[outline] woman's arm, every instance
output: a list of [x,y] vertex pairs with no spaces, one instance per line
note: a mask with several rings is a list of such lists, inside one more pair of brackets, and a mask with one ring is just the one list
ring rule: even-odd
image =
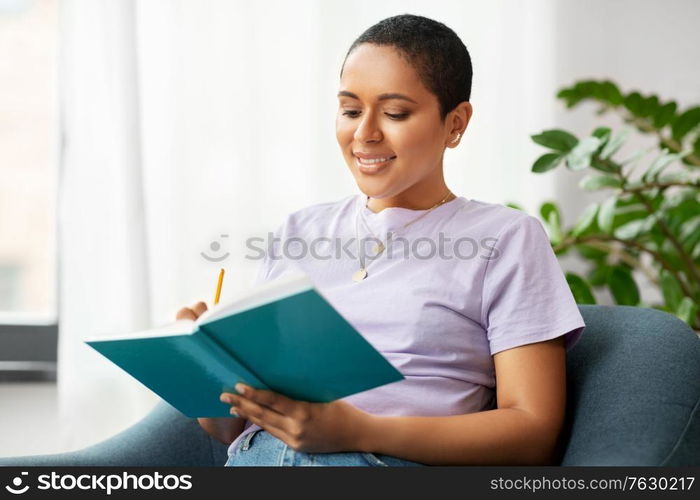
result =
[[564,336],[552,340],[530,344],[500,352],[494,355],[497,392],[497,409],[462,415],[443,417],[393,417],[367,415],[358,436],[357,448],[364,451],[394,456],[408,460],[435,465],[523,465],[552,464],[556,459],[556,446],[564,420],[566,397],[566,374]]
[[503,351],[494,355],[497,385],[497,409],[463,415],[444,417],[394,417],[376,416],[363,411],[342,400],[325,403],[313,403],[294,400],[275,392],[237,385],[238,394],[222,393],[220,400],[233,406],[230,410],[260,426],[295,450],[316,453],[351,451],[375,452],[427,464],[443,465],[498,464],[547,464],[555,461],[556,445],[564,419],[566,382],[564,336]]

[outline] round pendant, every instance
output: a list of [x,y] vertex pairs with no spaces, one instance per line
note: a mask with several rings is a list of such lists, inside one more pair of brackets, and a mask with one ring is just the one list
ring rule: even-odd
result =
[[367,277],[367,271],[364,269],[359,269],[359,270],[354,273],[353,273],[352,277],[353,281],[358,282],[362,281],[363,280]]

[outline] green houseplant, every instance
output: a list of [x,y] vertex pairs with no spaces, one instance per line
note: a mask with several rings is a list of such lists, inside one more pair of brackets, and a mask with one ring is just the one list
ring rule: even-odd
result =
[[[605,190],[608,195],[603,202],[590,204],[571,227],[564,227],[557,204],[549,201],[541,205],[540,214],[556,254],[561,255],[574,250],[590,264],[588,273],[583,276],[567,271],[566,278],[578,303],[596,303],[594,290],[607,287],[617,304],[650,306],[675,314],[696,330],[700,330],[700,175],[700,105],[680,111],[675,101],[663,102],[655,95],[643,95],[635,91],[625,94],[612,82],[586,80],[560,90],[557,95],[570,108],[584,101],[593,101],[601,105],[598,114],[612,112],[620,114],[627,126],[616,132],[606,127],[595,128],[590,136],[580,139],[563,129],[547,130],[532,136],[532,141],[551,150],[538,158],[531,167],[534,173],[544,173],[562,165],[573,171],[589,171],[578,185],[585,190]],[[632,132],[650,135],[656,139],[657,146],[637,153],[626,159],[618,159],[619,151]],[[659,304],[643,304],[633,270],[642,273],[660,290],[663,302]]]

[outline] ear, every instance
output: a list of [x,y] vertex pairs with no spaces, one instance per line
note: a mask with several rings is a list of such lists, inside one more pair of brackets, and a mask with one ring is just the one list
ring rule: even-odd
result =
[[[448,115],[446,118],[448,135],[446,139],[446,146],[453,148],[458,145],[465,132],[474,111],[469,101],[463,101],[456,106]],[[456,141],[452,142],[457,136],[457,134],[460,134],[460,138]]]

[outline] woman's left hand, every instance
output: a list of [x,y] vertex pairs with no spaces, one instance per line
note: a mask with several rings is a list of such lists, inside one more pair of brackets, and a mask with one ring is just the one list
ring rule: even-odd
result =
[[328,403],[316,403],[294,400],[275,392],[253,388],[242,384],[237,384],[236,389],[240,394],[223,392],[220,397],[220,401],[232,405],[231,411],[259,426],[297,451],[323,453],[351,451],[362,451],[359,444],[361,432],[370,415],[344,401],[338,400]]

